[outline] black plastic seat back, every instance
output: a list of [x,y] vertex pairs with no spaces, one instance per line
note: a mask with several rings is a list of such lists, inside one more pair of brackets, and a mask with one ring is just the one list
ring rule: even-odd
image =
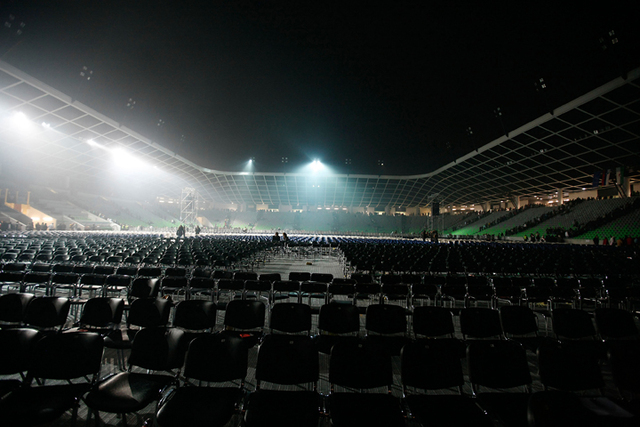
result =
[[311,273],[307,272],[291,272],[290,271],[288,280],[302,282],[311,280]]
[[281,335],[268,335],[259,347],[256,368],[256,380],[260,383],[265,381],[276,384],[291,385],[317,382],[319,378],[319,359],[317,349],[310,338],[299,339],[293,340],[289,337]]
[[605,386],[596,355],[592,352],[584,351],[583,347],[575,345],[571,342],[563,343],[550,339],[545,341],[538,347],[538,362],[540,379],[545,388],[551,388],[568,391],[574,391],[594,389],[601,389]]
[[191,341],[184,366],[184,376],[202,381],[213,382],[224,382],[238,380],[244,380],[247,374],[248,364],[248,350],[241,338],[218,334],[201,336]]
[[272,332],[277,331],[287,333],[299,333],[303,332],[310,333],[312,325],[312,314],[310,305],[299,303],[285,303],[274,304],[271,310],[269,326]]
[[184,332],[176,328],[146,328],[141,330],[136,334],[131,347],[131,353],[129,359],[129,364],[146,369],[161,371],[168,371],[174,369],[179,369],[183,366],[186,347],[183,342],[184,336]]
[[475,388],[482,386],[497,389],[502,389],[522,386],[530,387],[532,381],[525,350],[522,345],[514,341],[499,341],[475,340],[470,342],[467,351],[467,357],[470,381]]
[[59,297],[38,297],[32,299],[27,308],[24,321],[28,325],[43,329],[56,328],[62,329],[67,320],[70,308],[70,302],[67,298]]
[[508,306],[503,306],[499,309],[502,328],[505,334],[515,335],[538,334],[538,327],[535,314],[528,306],[506,305]]
[[420,337],[431,338],[445,336],[453,337],[455,330],[452,312],[448,309],[443,307],[429,306],[415,307],[412,318],[412,325],[413,333],[416,338]]
[[323,331],[333,334],[357,333],[359,330],[359,312],[355,306],[340,304],[326,304],[320,307],[318,328]]
[[377,351],[377,347],[369,345],[365,342],[359,341],[340,341],[335,344],[331,350],[329,370],[329,382],[340,386],[358,389],[366,389],[390,386],[393,382],[391,359],[387,354]]
[[164,327],[168,325],[171,308],[171,300],[160,298],[140,298],[132,301],[127,318],[127,324],[147,328]]
[[403,385],[420,389],[432,390],[456,387],[461,388],[465,383],[461,361],[460,342],[456,340],[444,339],[437,340],[422,340],[408,343],[403,347],[401,355],[401,372]]
[[266,314],[265,304],[260,301],[242,300],[231,300],[226,307],[224,321],[224,325],[233,329],[246,330],[263,328],[265,323],[265,312]]
[[131,284],[128,296],[129,301],[133,298],[154,298],[158,296],[159,290],[159,279],[155,278],[135,278]]
[[378,334],[406,334],[407,330],[407,312],[403,307],[395,305],[383,304],[372,304],[367,307],[365,322],[365,327],[368,332],[374,332]]
[[602,339],[607,340],[612,339],[633,338],[640,339],[640,333],[637,327],[632,313],[626,310],[613,308],[600,308],[595,310],[595,321],[598,333]]
[[103,348],[103,339],[99,334],[88,332],[72,332],[45,336],[37,342],[34,348],[29,374],[33,378],[57,379],[62,380],[78,378],[93,375],[97,375],[101,367]]
[[558,308],[552,311],[553,331],[558,338],[578,339],[585,338],[595,338],[596,332],[591,316],[588,312],[578,309]]
[[250,280],[258,280],[258,274],[254,272],[236,272],[234,275],[234,280],[239,280],[243,281]]
[[34,297],[34,294],[20,293],[11,293],[0,296],[0,322],[5,322],[10,324],[19,325],[24,319],[28,305]]
[[333,279],[333,275],[328,273],[312,273],[310,278],[309,280],[314,282],[331,283]]
[[109,328],[116,328],[121,322],[124,309],[124,300],[119,298],[101,297],[88,299],[83,307],[82,314],[79,321],[80,327]]
[[500,322],[499,311],[487,308],[470,307],[460,310],[460,318],[461,332],[465,338],[488,338],[493,337],[500,339],[503,335],[502,327]]
[[40,333],[35,329],[27,328],[13,328],[9,329],[4,329],[0,330],[0,347],[2,350],[0,353],[0,375],[9,375],[24,372],[28,369],[33,349],[35,344],[41,337]]
[[198,300],[189,300],[179,302],[175,308],[173,322],[173,326],[183,328],[189,330],[211,330],[215,327],[217,314],[216,305],[212,301]]

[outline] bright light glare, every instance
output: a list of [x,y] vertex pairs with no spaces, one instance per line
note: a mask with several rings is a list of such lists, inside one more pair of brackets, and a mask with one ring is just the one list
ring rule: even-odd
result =
[[18,111],[13,114],[13,118],[16,122],[21,123],[29,123],[29,121],[25,114],[21,112]]
[[315,173],[320,171],[324,169],[324,165],[317,159],[316,159],[312,162],[311,166],[311,170]]
[[31,123],[25,114],[21,112],[16,112],[11,117],[12,121],[17,129],[21,132],[27,132],[32,130]]
[[143,163],[140,160],[133,156],[125,150],[121,148],[116,148],[112,150],[112,152],[117,166],[125,168],[131,168],[135,166],[138,167]]

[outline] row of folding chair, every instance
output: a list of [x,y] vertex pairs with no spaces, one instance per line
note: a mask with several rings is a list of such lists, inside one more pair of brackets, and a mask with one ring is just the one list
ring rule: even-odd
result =
[[[239,336],[220,334],[197,337],[185,348],[185,333],[179,329],[145,328],[133,338],[128,370],[99,379],[103,344],[99,334],[83,332],[60,334],[43,338],[31,329],[1,330],[3,374],[24,374],[23,380],[1,381],[5,396],[0,404],[5,422],[40,424],[58,419],[70,408],[75,419],[80,402],[88,407],[88,418],[104,412],[121,414],[136,413],[156,401],[155,422],[162,427],[186,425],[225,425],[235,413],[241,415],[245,425],[317,426],[320,419],[326,417],[333,425],[404,426],[408,417],[423,425],[527,425],[527,418],[536,417],[581,421],[597,418],[598,423],[633,423],[637,420],[624,402],[603,395],[604,379],[595,359],[561,343],[548,341],[538,351],[539,378],[546,392],[532,393],[532,378],[524,348],[514,341],[474,341],[466,350],[467,383],[460,354],[444,340],[427,340],[405,344],[401,352],[399,381],[394,380],[391,358],[365,341],[353,340],[336,343],[330,351],[328,374],[329,389],[319,393],[320,368],[319,353],[309,338],[292,339],[288,336],[271,335],[261,343],[255,367],[256,388],[250,392],[245,385],[249,369],[247,347]],[[630,363],[640,355],[640,346],[634,345],[611,357],[614,383],[624,392],[638,392],[638,382],[629,381],[629,375],[638,378],[637,364]],[[35,383],[34,379],[79,379],[91,374],[90,381],[67,385]],[[571,405],[541,405],[541,401],[559,399]],[[394,394],[394,386],[403,390]]]

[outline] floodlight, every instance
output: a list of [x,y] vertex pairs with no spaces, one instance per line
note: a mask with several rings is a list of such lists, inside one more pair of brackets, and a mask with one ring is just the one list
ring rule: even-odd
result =
[[121,167],[126,168],[137,166],[141,163],[140,161],[125,150],[121,148],[114,148],[112,152],[117,166]]
[[26,115],[19,111],[13,114],[12,117],[13,122],[20,127],[27,126],[30,122]]
[[324,169],[324,165],[317,159],[315,159],[311,164],[311,170],[314,172],[318,172]]

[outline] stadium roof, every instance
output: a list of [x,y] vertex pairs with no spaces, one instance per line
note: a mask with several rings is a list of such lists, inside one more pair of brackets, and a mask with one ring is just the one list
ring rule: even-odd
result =
[[[315,206],[390,207],[402,208],[428,205],[432,200],[455,205],[499,201],[506,198],[549,193],[559,190],[576,191],[591,186],[595,172],[623,166],[633,171],[640,163],[640,68],[622,76],[434,171],[420,175],[397,176],[332,174],[327,172],[291,173],[229,172],[203,168],[5,63],[0,61],[0,142],[2,149],[3,172],[9,170],[40,180],[63,180],[102,188],[106,186],[115,192],[136,189],[145,193],[178,199],[184,188],[194,188],[204,200],[220,203]],[[29,120],[27,125],[15,126],[20,112]],[[114,157],[120,157],[120,167],[114,166]],[[412,153],[398,153],[399,159]]]

